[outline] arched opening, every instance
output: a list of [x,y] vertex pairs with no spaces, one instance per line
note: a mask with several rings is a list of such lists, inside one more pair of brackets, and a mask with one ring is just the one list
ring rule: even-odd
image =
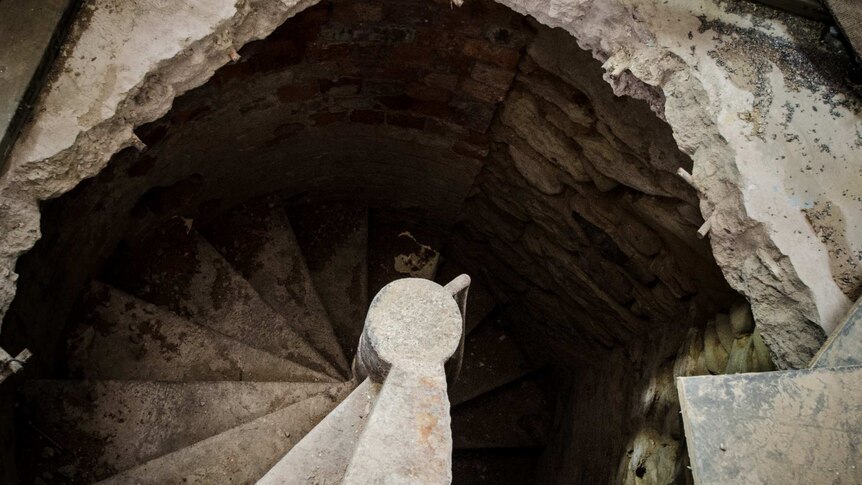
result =
[[[218,245],[221,223],[265,200],[284,209],[312,270],[329,256],[309,253],[324,246],[317,237],[330,222],[336,233],[349,223],[332,216],[367,209],[367,265],[386,269],[361,290],[372,295],[389,277],[422,273],[428,256],[441,274],[462,267],[482,285],[494,310],[485,317],[486,339],[512,339],[535,366],[485,395],[461,403],[461,424],[487,441],[464,441],[456,453],[456,483],[596,483],[617,480],[629,483],[666,483],[685,480],[684,445],[673,380],[678,375],[764,370],[772,365],[755,329],[730,325],[751,320],[748,309],[723,278],[707,241],[696,236],[703,223],[695,190],[675,174],[680,167],[691,172],[692,162],[677,146],[669,126],[643,101],[614,95],[598,62],[569,35],[492,2],[476,0],[454,9],[447,3],[405,0],[381,2],[340,1],[317,4],[287,21],[267,38],[244,46],[235,62],[219,70],[206,84],[178,98],[168,115],[135,130],[144,146],[118,152],[104,171],[43,207],[43,238],[21,261],[19,291],[4,327],[3,339],[13,348],[25,342],[40,358],[33,364],[44,378],[82,377],[67,367],[69,343],[91,280],[96,279],[170,309],[175,286],[155,287],[140,278],[149,262],[184,244],[183,236],[198,231],[223,253],[230,253],[231,244]],[[116,468],[85,468],[70,449],[58,450],[53,435],[24,419],[22,435],[38,433],[22,476],[49,474],[61,482],[105,477],[85,474],[123,471]],[[487,428],[511,417],[528,442],[497,441]],[[512,412],[503,417],[488,412],[501,405]],[[237,247],[253,248],[254,238]]]

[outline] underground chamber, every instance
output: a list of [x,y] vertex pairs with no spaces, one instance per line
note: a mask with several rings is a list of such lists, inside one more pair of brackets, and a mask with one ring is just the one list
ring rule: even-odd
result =
[[405,0],[381,2],[336,1],[317,4],[290,18],[267,37],[244,46],[204,84],[178,97],[167,114],[134,130],[140,143],[116,153],[106,168],[65,195],[42,203],[41,241],[18,261],[18,292],[4,323],[4,347],[28,346],[35,355],[25,378],[18,379],[5,416],[14,427],[15,462],[20,483],[162,482],[193,476],[210,483],[256,481],[359,384],[351,379],[351,366],[370,301],[386,284],[406,276],[446,283],[464,272],[473,278],[467,305],[463,369],[450,391],[453,445],[453,483],[687,483],[685,440],[674,380],[678,376],[764,371],[776,368],[744,298],[729,286],[699,230],[704,224],[697,191],[676,172],[692,172],[692,160],[678,147],[669,124],[646,101],[616,94],[604,78],[603,65],[566,33],[492,2],[476,0],[451,9],[449,3]]

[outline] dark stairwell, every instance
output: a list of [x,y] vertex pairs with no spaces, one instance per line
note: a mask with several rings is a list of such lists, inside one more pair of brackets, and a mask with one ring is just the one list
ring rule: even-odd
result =
[[[391,279],[411,275],[445,281],[464,271],[478,282],[468,301],[470,331],[462,380],[452,388],[456,483],[685,483],[684,445],[673,376],[727,371],[726,311],[747,314],[715,265],[708,242],[696,236],[702,221],[695,191],[674,174],[679,167],[691,170],[691,161],[677,149],[670,128],[641,101],[616,97],[602,78],[602,68],[568,36],[491,2],[474,1],[454,10],[445,3],[415,0],[376,2],[344,1],[321,3],[289,20],[269,37],[242,48],[238,62],[220,69],[207,84],[177,99],[168,116],[136,130],[147,149],[121,151],[103,172],[43,207],[43,238],[19,263],[20,289],[4,326],[3,348],[29,347],[37,356],[27,374],[15,382],[27,390],[16,418],[21,483],[71,483],[103,478],[245,423],[234,419],[183,436],[181,429],[148,452],[116,453],[56,423],[53,432],[44,416],[63,416],[54,406],[68,391],[84,416],[111,407],[109,393],[22,382],[39,378],[307,382],[345,379],[369,298]],[[285,374],[256,374],[240,360],[226,367],[194,367],[202,373],[158,374],[191,367],[163,363],[188,336],[171,338],[139,325],[107,331],[96,311],[117,295],[192,322],[206,320],[244,283],[246,306],[283,317],[310,347],[280,356],[262,334],[243,345],[299,365]],[[296,247],[262,257],[275,218],[296,237]],[[201,246],[214,248],[209,260],[229,262],[209,287],[198,282]],[[729,339],[746,341],[746,369],[768,369],[751,329]],[[75,354],[82,337],[91,353],[97,336],[116,339],[103,354]],[[254,333],[256,320],[244,320],[250,331],[230,335],[231,324],[219,329],[239,357],[237,339]],[[263,274],[290,259],[285,279]],[[247,421],[279,406],[244,415]]]

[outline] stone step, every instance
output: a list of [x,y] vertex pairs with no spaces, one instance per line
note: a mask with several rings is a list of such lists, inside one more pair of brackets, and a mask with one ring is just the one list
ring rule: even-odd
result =
[[862,297],[852,307],[844,321],[831,335],[812,361],[810,367],[823,367],[827,368],[862,365]]
[[128,484],[153,485],[188,483],[215,484],[250,484],[256,482],[341,401],[352,389],[354,383],[344,383],[337,392],[319,394],[171,453],[160,457],[98,483],[124,485]]
[[540,377],[534,375],[506,385],[460,405],[452,409],[452,426],[455,449],[479,449],[541,447],[546,444],[551,417],[548,410],[549,401]]
[[371,214],[369,225],[368,260],[368,272],[369,300],[373,298],[385,285],[395,280],[409,277],[431,279],[435,278],[439,262],[439,236],[405,219],[392,215],[376,212]]
[[340,373],[324,356],[292,329],[286,319],[270,307],[253,288],[203,237],[186,225],[184,220],[174,219],[154,232],[152,237],[123,252],[119,252],[105,265],[107,282],[145,300],[169,309],[194,322],[236,339],[251,346],[340,378]]
[[334,378],[272,354],[249,346],[206,327],[188,321],[170,312],[101,283],[93,282],[84,300],[84,307],[70,343],[68,364],[70,376],[95,380],[106,379],[182,381],[212,381],[227,380],[333,382]]
[[453,454],[453,476],[452,485],[522,485],[534,483],[538,467],[541,450],[533,448],[521,449],[513,449],[469,450],[456,450]]
[[848,485],[862,483],[862,455],[858,449],[862,432],[862,366],[829,369],[823,368],[774,372],[677,378],[677,385],[694,483],[702,485],[784,483],[805,484],[823,483]]
[[[467,337],[465,344],[465,352],[459,379],[450,387],[449,394],[450,402],[454,406],[516,380],[537,369],[537,365],[531,361],[513,336],[496,319],[487,319],[478,328]],[[468,309],[470,304],[468,295]]]
[[366,421],[367,416],[371,411],[381,386],[366,379],[322,421],[309,433],[257,483],[263,485],[337,484],[341,482]]
[[289,217],[318,294],[329,316],[341,346],[348,360],[352,361],[355,354],[368,306],[368,212],[365,207],[349,204],[330,203],[325,205],[301,206],[290,210]]
[[479,326],[480,323],[493,311],[496,306],[496,302],[494,298],[481,282],[478,278],[468,272],[459,264],[451,260],[444,260],[440,265],[436,275],[435,279],[439,284],[444,285],[448,283],[461,274],[469,274],[471,277],[471,283],[468,294],[467,305],[466,331],[468,335]]
[[[34,427],[51,438],[59,448],[48,457],[44,457],[36,464],[39,470],[75,470],[77,475],[69,478],[73,481],[91,483],[187,446],[326,391],[339,391],[340,384],[255,382],[168,382],[146,381],[77,381],[29,380],[23,390],[24,399],[20,406],[31,418]],[[33,455],[39,456],[40,447]]]
[[325,309],[316,291],[301,250],[279,199],[264,198],[239,206],[208,225],[201,231],[213,245],[243,276],[266,302],[286,319],[293,330],[309,342],[333,364],[345,377],[349,372],[349,366]]

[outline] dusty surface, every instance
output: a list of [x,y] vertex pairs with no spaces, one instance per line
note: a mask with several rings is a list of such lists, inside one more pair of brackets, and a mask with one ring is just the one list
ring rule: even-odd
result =
[[[855,240],[860,209],[856,193],[860,175],[851,156],[860,136],[856,100],[832,79],[841,76],[808,59],[829,58],[828,51],[805,54],[813,27],[780,17],[754,17],[740,9],[729,11],[716,3],[656,3],[645,1],[595,4],[527,2],[508,5],[551,26],[563,27],[604,64],[605,76],[617,93],[647,100],[656,113],[668,120],[677,143],[694,161],[693,173],[702,211],[711,223],[710,241],[716,260],[730,283],[753,301],[753,308],[771,352],[780,366],[799,366],[811,356],[858,291],[858,244]],[[36,118],[14,151],[0,185],[3,216],[3,302],[5,308],[14,293],[13,261],[39,237],[36,201],[61,194],[101,169],[115,151],[138,143],[130,129],[165,113],[174,96],[205,81],[217,67],[229,61],[231,50],[268,33],[285,18],[307,5],[209,3],[205,9],[157,4],[115,6],[108,1],[90,4],[61,66],[40,105]],[[601,189],[622,182],[650,194],[665,194],[668,190],[622,172],[597,173],[594,159],[574,179],[590,177]],[[494,102],[508,80],[499,71],[475,71],[466,87],[473,97]],[[533,171],[524,173],[548,192],[557,190],[552,181]],[[504,51],[476,51],[502,66],[511,65]],[[99,38],[116,37],[117,52],[105,52]],[[376,114],[365,111],[354,120],[374,124]],[[481,148],[467,141],[457,149],[470,154]],[[287,101],[302,92],[293,88],[279,93]],[[183,29],[172,29],[162,19],[183,23]],[[760,53],[752,64],[740,51]],[[517,45],[525,40],[517,36],[505,41]],[[415,121],[401,117],[397,121],[408,126]],[[399,43],[411,37],[389,37]],[[349,84],[335,86],[338,90],[351,89]]]
[[856,484],[862,480],[862,465],[858,449],[862,423],[859,418],[862,399],[862,367],[846,367],[838,369],[818,369],[708,378],[691,377],[680,380],[680,396],[687,436],[693,445],[689,451],[695,483],[706,485],[714,484],[809,483]]
[[90,2],[85,8],[48,86],[34,111],[35,120],[26,129],[10,156],[0,183],[0,279],[0,308],[5,312],[14,294],[16,276],[13,270],[16,257],[28,249],[39,237],[38,201],[61,194],[102,169],[114,153],[137,142],[131,128],[160,117],[169,109],[175,96],[206,81],[216,69],[230,61],[230,53],[249,41],[266,35],[287,18],[314,2],[236,2],[229,0],[196,4],[158,2],[132,3],[103,0]]
[[[308,11],[314,29],[281,32],[275,57],[291,64],[287,69],[252,47],[243,61],[220,71],[200,104],[184,103],[169,120],[140,131],[151,151],[127,151],[102,172],[109,159],[123,147],[139,145],[131,129],[164,115],[177,95],[203,83],[243,45],[268,33],[307,4],[210,2],[203,6],[157,2],[133,4],[103,0],[91,2],[31,124],[13,153],[0,185],[0,309],[6,310],[16,290],[15,261],[40,237],[38,201],[61,195],[95,173],[110,195],[94,202],[82,196],[64,217],[86,217],[91,225],[69,236],[84,260],[116,243],[132,207],[154,218],[180,213],[218,194],[219,187],[237,187],[236,199],[296,179],[309,186],[390,194],[404,204],[433,203],[445,214],[473,225],[481,250],[500,262],[495,294],[515,294],[549,319],[540,329],[559,350],[589,362],[589,350],[614,348],[615,362],[594,364],[605,375],[581,375],[592,406],[624,405],[642,390],[632,375],[649,383],[640,413],[648,427],[599,412],[606,429],[621,439],[596,448],[614,461],[630,438],[641,454],[627,458],[625,472],[634,481],[642,458],[665,473],[679,449],[649,455],[657,442],[680,435],[667,394],[673,376],[763,364],[762,349],[754,334],[728,335],[725,324],[705,324],[717,312],[727,311],[729,292],[712,262],[713,257],[728,283],[749,299],[760,335],[777,367],[803,367],[860,292],[860,123],[858,99],[841,83],[840,58],[817,40],[817,26],[758,9],[703,0],[523,1],[501,2],[561,31],[512,21],[505,30],[441,15],[453,37],[421,30],[426,9],[400,10],[398,20],[419,25],[408,28],[341,29],[329,22],[327,7]],[[347,23],[351,16],[387,24],[389,11],[373,7],[333,11],[335,22]],[[494,22],[507,17],[475,0],[462,11]],[[408,77],[395,94],[376,77],[380,65],[391,78]],[[671,323],[694,328],[694,334],[656,336]],[[687,342],[678,368],[655,359],[675,357],[681,341]],[[674,174],[679,166],[693,173],[694,188]],[[694,235],[705,218],[709,223],[708,244]],[[171,122],[185,130],[160,143]],[[621,391],[605,390],[607,376],[619,378]],[[309,46],[298,67],[294,42]],[[185,156],[192,143],[201,151],[197,161]],[[245,125],[222,122],[227,115],[250,121]],[[344,53],[345,38],[364,47]],[[72,289],[62,277],[47,288]],[[662,339],[669,349],[642,351]],[[322,162],[320,148],[339,141]],[[643,114],[649,107],[667,126]],[[248,83],[269,93],[257,98]],[[454,65],[458,76],[438,76]],[[40,327],[27,318],[25,333]],[[130,179],[131,189],[110,191]],[[47,241],[65,248],[69,238]]]

